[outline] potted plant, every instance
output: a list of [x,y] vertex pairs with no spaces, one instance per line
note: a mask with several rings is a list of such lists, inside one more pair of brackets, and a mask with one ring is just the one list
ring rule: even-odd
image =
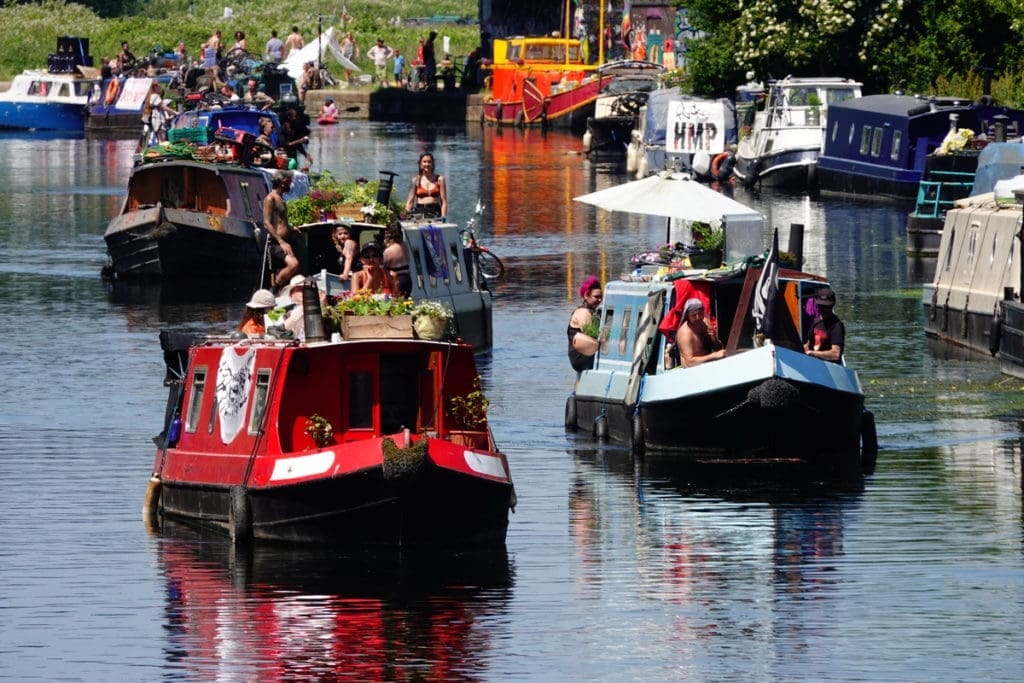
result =
[[429,340],[439,340],[443,338],[449,322],[452,317],[452,310],[443,302],[428,300],[424,300],[412,308],[411,312],[413,323],[413,330],[418,338]]
[[806,121],[808,125],[820,125],[820,111],[821,101],[817,94],[813,92],[807,95],[806,102],[807,110]]
[[322,448],[333,442],[333,428],[329,420],[318,414],[315,413],[308,418],[305,429],[305,433],[310,436],[317,447]]
[[487,412],[489,405],[489,401],[480,389],[479,376],[474,381],[473,390],[465,396],[456,396],[450,399],[450,412],[460,426],[468,430],[481,430],[487,426]]
[[337,181],[329,171],[323,171],[311,185],[308,192],[303,196],[287,201],[289,224],[300,225],[318,222],[326,219],[345,218],[381,225],[386,225],[398,215],[400,207],[396,204],[386,206],[377,202],[376,197],[380,181],[367,181],[363,179],[347,182]]
[[412,299],[368,292],[358,292],[339,300],[333,305],[325,307],[324,314],[325,328],[330,328],[328,332],[340,332],[345,339],[366,338],[409,338],[413,337],[411,311],[413,307]]
[[716,268],[722,264],[722,260],[725,235],[724,229],[720,226],[713,226],[709,223],[700,221],[693,221],[690,226],[696,251],[692,251],[689,257],[692,268]]

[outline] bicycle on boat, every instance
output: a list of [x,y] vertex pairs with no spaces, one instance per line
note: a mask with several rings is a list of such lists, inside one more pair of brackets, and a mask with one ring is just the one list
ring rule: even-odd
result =
[[505,266],[501,259],[497,256],[487,247],[478,242],[473,229],[477,217],[483,214],[484,206],[478,200],[473,216],[468,220],[465,228],[459,232],[465,249],[471,253],[475,272],[485,281],[501,279],[505,273]]

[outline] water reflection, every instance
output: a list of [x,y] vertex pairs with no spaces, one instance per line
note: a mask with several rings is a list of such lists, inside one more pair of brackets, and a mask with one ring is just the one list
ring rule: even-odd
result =
[[486,672],[484,653],[498,639],[513,591],[513,569],[504,550],[444,557],[389,554],[348,555],[328,550],[258,547],[247,552],[233,550],[223,537],[207,537],[184,526],[166,525],[155,546],[166,587],[165,622],[167,664],[201,680],[322,680],[345,677],[369,680],[475,678]]

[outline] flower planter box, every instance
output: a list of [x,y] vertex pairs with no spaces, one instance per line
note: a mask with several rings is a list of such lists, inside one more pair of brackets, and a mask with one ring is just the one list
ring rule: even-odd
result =
[[362,212],[363,205],[359,203],[345,203],[334,205],[333,212],[337,219],[348,219],[359,222],[366,222],[366,217]]
[[388,316],[368,316],[346,315],[342,318],[341,334],[344,339],[398,338],[413,338],[412,315]]
[[471,448],[484,449],[489,449],[488,437],[486,431],[466,430],[450,430],[448,436],[450,440],[453,444]]

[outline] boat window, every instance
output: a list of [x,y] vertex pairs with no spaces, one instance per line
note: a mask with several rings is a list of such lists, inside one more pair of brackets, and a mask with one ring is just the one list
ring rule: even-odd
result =
[[[455,242],[451,242],[449,245],[451,256],[450,261],[452,264],[452,269],[456,283],[463,283],[463,276],[462,261],[459,254],[459,250],[458,246]],[[469,257],[469,253],[467,251],[467,257]]]
[[838,122],[834,122],[832,127],[831,134],[830,138],[832,142],[836,141],[837,134],[839,125]]
[[890,159],[896,162],[899,158],[902,139],[902,131],[894,130],[893,133],[893,137],[890,155]]
[[218,400],[215,392],[214,392],[210,410],[208,415],[207,424],[207,434],[213,434],[217,416],[218,414]]
[[969,262],[973,261],[975,256],[979,231],[979,225],[976,223],[972,223],[970,227],[971,232],[969,237],[967,253],[968,260]]
[[[1016,240],[1011,239],[1009,243],[1008,256],[1006,267],[1008,273],[1009,272],[1013,262],[1015,247]],[[1020,226],[1020,220],[1017,225]],[[1019,226],[1018,228],[1018,235],[1019,233]]]
[[267,403],[267,399],[270,381],[270,369],[260,369],[257,374],[254,391],[252,399],[252,408],[248,428],[248,435],[255,435],[259,433],[262,424]]
[[185,432],[195,432],[198,424],[201,406],[205,391],[207,372],[207,368],[204,366],[196,369],[193,374],[193,379],[189,396],[188,397],[188,411],[186,416],[185,427]]
[[608,342],[612,326],[614,315],[614,307],[606,307],[604,322],[600,334],[600,350],[602,354],[607,353]]
[[990,269],[994,264],[997,251],[998,234],[994,234],[992,241],[990,259]]
[[871,126],[864,126],[862,130],[860,146],[860,150],[859,151],[862,156],[867,156],[870,148],[871,132]]
[[423,373],[419,356],[407,354],[382,354],[380,364],[380,432],[386,434],[400,432],[404,427],[417,431],[419,384],[414,378],[420,378]]
[[620,356],[626,354],[630,319],[632,316],[632,311],[630,307],[624,307],[622,316],[622,320],[619,333],[618,353]]
[[876,158],[880,156],[884,131],[882,127],[876,127],[873,131],[871,146],[871,156]]
[[64,97],[70,97],[69,84],[63,82],[60,86],[57,92],[57,96]]
[[848,140],[848,144],[852,145],[855,133],[855,124],[851,123],[849,131]]
[[34,81],[30,83],[27,94],[32,95],[40,95],[40,82]]
[[411,242],[407,240],[406,243],[409,247],[411,254],[411,263],[412,271],[416,273],[416,285],[419,290],[424,290],[424,283],[423,274],[425,270],[421,258],[421,252],[420,248],[413,246]]
[[348,400],[348,425],[352,428],[373,428],[373,375],[369,372],[355,371],[349,373]]
[[514,61],[519,59],[521,51],[521,46],[517,44],[509,44],[507,48],[506,54],[506,58],[510,61]]
[[89,82],[77,82],[77,80],[74,84],[75,94],[81,96],[88,95],[93,85]]
[[827,104],[832,104],[842,102],[852,98],[856,96],[856,90],[853,88],[830,88],[826,90],[826,100]]

